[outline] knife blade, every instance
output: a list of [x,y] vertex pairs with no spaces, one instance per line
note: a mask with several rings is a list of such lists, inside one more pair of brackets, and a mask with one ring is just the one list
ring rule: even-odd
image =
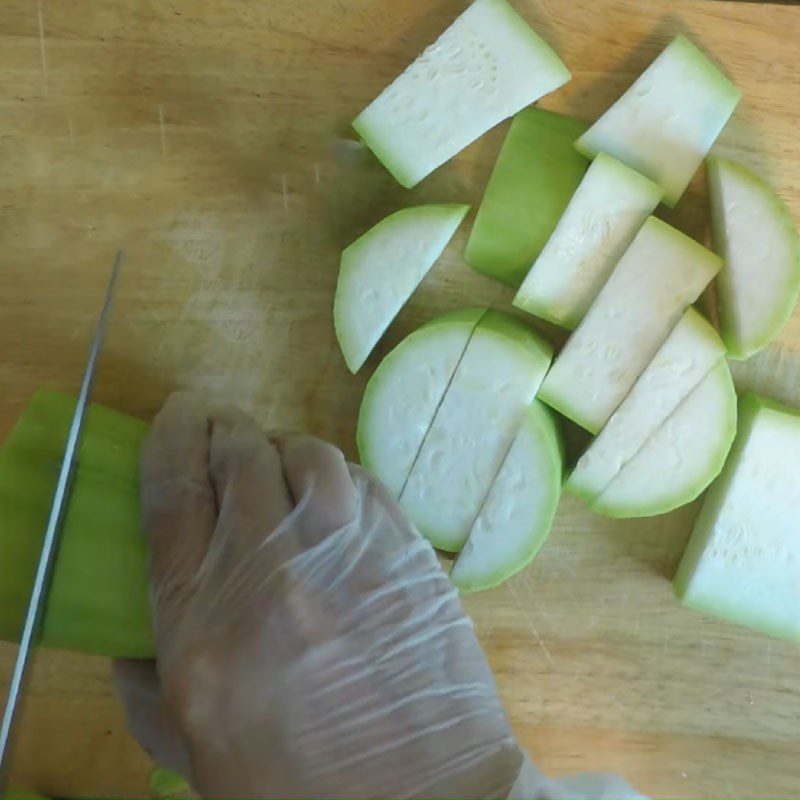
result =
[[10,771],[9,766],[13,753],[14,733],[35,649],[38,643],[62,526],[68,502],[89,397],[91,392],[96,364],[102,347],[107,319],[111,308],[114,290],[123,254],[121,250],[116,255],[92,342],[74,414],[72,418],[43,541],[9,688],[0,731],[0,795],[5,796]]

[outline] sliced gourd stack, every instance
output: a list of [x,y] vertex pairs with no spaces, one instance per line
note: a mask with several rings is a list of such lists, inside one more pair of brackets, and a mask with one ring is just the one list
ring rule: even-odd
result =
[[428,430],[399,497],[400,505],[435,546],[455,553],[461,549],[493,481],[549,366],[552,350],[531,329],[511,317],[496,311],[487,311],[475,328]]
[[596,512],[615,517],[644,517],[665,513],[694,500],[719,473],[722,468],[736,432],[736,395],[729,368],[725,361],[720,361],[687,396],[645,442],[641,448],[594,501],[591,506]]
[[[663,438],[667,430],[675,433],[678,427],[676,423],[681,405],[724,357],[725,348],[715,330],[696,310],[688,309],[620,406],[580,460],[566,483],[567,490],[585,499],[594,510],[618,516],[631,514],[632,505],[616,506],[612,500],[630,479],[625,477],[634,471],[627,468],[632,461],[641,465],[645,456],[639,454],[656,446],[650,443],[654,436]],[[684,464],[674,470],[663,470],[658,479],[644,485],[637,501],[637,510],[648,515],[663,507],[658,498],[669,495],[678,506],[689,502],[716,477],[730,443],[730,408],[733,395],[732,389],[715,393],[716,400],[707,408],[709,420],[688,420],[688,428],[704,426],[705,431],[697,435],[707,439],[711,447],[710,453],[698,447],[685,454],[691,463],[709,463],[709,455],[715,456],[710,463],[717,468],[704,472]],[[665,464],[678,460],[678,442],[676,438],[674,454],[664,453]],[[728,369],[723,365],[718,368],[723,372]]]
[[[500,312],[483,310],[444,316],[411,335],[384,360],[367,387],[359,418],[358,439],[362,462],[386,484],[421,531],[437,548],[456,553],[472,540],[466,564],[453,572],[457,583],[462,577],[464,589],[483,588],[496,583],[522,567],[533,557],[550,528],[561,483],[561,458],[557,432],[546,408],[532,402],[550,361],[550,348],[525,324]],[[406,408],[410,397],[422,398],[412,413]],[[457,343],[464,343],[457,357],[453,358]]]
[[466,348],[475,327],[485,313],[485,309],[472,309],[451,313],[435,319],[406,338],[383,360],[368,383],[362,402],[358,421],[357,440],[360,459],[363,466],[381,479],[395,497],[399,497],[432,422]]
[[541,399],[592,433],[599,433],[675,326],[685,310],[699,295],[720,268],[720,259],[691,239],[658,219],[649,217],[619,262],[580,325],[570,338],[544,381],[540,395]]

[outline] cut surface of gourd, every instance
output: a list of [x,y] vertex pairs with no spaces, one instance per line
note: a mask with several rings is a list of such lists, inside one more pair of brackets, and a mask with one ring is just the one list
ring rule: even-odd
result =
[[659,184],[665,189],[664,202],[672,207],[678,200],[738,104],[740,92],[720,70],[689,40],[679,35],[674,39],[616,103],[609,108],[575,144],[578,149],[592,158],[602,151],[618,159]]
[[678,322],[686,308],[694,302],[719,269],[721,260],[696,242],[655,217],[649,217],[615,268],[579,326],[569,339],[547,376],[539,394],[540,399],[592,433],[599,433]]
[[453,567],[450,576],[454,585],[464,592],[483,590],[497,585],[526,566],[534,558],[550,532],[561,492],[562,474],[562,443],[551,412],[541,403],[535,400],[524,416],[521,426],[469,533],[467,541]]
[[800,412],[755,395],[747,395],[741,400],[739,432],[724,472],[708,493],[675,579],[676,592],[686,606],[778,637],[800,640],[800,449]]
[[613,517],[648,517],[668,512],[696,499],[720,473],[736,433],[736,395],[727,361],[721,359],[627,463],[591,505],[596,512]]
[[412,187],[488,130],[568,81],[570,73],[556,54],[504,0],[475,0],[436,41],[365,109],[353,123],[354,128],[383,164],[404,187]]
[[420,449],[399,498],[400,505],[431,543],[442,550],[458,552],[464,544],[550,363],[552,349],[535,332],[519,320],[497,311],[488,311],[476,327]]
[[420,448],[475,328],[487,309],[468,309],[441,316],[411,334],[385,357],[368,383],[362,402],[358,421],[357,440],[361,464],[381,480],[395,497],[399,497]]
[[514,300],[517,307],[569,329],[574,329],[583,317],[618,262],[647,218],[657,206],[663,192],[659,186],[610,156],[601,153],[591,165],[544,248],[523,282]]
[[382,220],[343,251],[334,304],[334,323],[337,337],[348,367],[354,373],[360,368],[389,325],[443,251],[468,211],[469,205],[441,204],[415,207],[401,210]]
[[747,358],[762,349],[776,336],[792,314],[800,291],[800,236],[788,208],[766,182],[738,163],[714,156],[707,161],[715,249],[723,257],[724,265],[717,280],[720,328],[731,357],[739,359]]
[[551,235],[585,172],[589,161],[574,148],[574,140],[586,130],[587,125],[572,118],[539,108],[529,108],[520,112],[513,120],[489,181],[470,236],[464,258],[473,269],[517,288]]
[[[146,542],[141,530],[138,470],[141,445],[148,426],[142,422],[94,404],[87,411],[78,461],[64,523],[42,631],[43,645],[83,651],[114,657],[145,658],[154,656],[148,590]],[[53,392],[39,391],[33,397],[0,451],[0,638],[13,641],[18,638],[27,606],[75,403],[73,398]]]
[[566,484],[569,491],[589,501],[598,496],[685,398],[725,354],[725,348],[713,326],[696,310],[689,308],[598,436],[577,463]]

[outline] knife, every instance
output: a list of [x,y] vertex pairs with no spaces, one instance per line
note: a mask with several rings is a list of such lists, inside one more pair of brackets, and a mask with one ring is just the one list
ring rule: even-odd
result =
[[0,731],[0,796],[5,796],[10,771],[9,764],[13,751],[15,726],[32,664],[34,652],[40,637],[41,627],[54,565],[57,555],[59,538],[68,502],[87,405],[92,386],[96,363],[102,346],[107,319],[111,307],[114,289],[123,255],[121,249],[116,256],[95,331],[74,414],[72,418],[40,554],[8,693]]

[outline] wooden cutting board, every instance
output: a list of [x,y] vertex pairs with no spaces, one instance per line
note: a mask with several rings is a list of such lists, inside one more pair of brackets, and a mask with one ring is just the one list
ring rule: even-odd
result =
[[[332,332],[331,305],[339,249],[392,209],[420,201],[478,201],[506,128],[494,130],[412,192],[405,191],[353,140],[348,124],[357,112],[464,8],[464,0],[196,0],[133,3],[114,0],[6,0],[0,6],[0,342],[0,436],[5,434],[37,386],[75,389],[115,250],[126,247],[125,265],[96,392],[97,399],[147,419],[172,388],[189,388],[248,407],[269,427],[308,430],[333,440],[354,458],[354,428],[361,392],[380,355],[420,323],[445,310],[476,304],[508,305],[511,293],[463,266],[464,227],[361,375],[347,374]],[[653,520],[614,522],[591,515],[578,501],[564,497],[552,536],[534,564],[504,587],[467,599],[519,738],[547,772],[610,768],[624,773],[644,792],[664,796],[785,796],[800,793],[800,674],[797,648],[681,609],[674,600],[669,582],[691,529],[697,506]],[[558,49],[575,78],[541,105],[592,120],[622,92],[676,32],[684,31],[722,63],[745,95],[718,148],[766,174],[800,219],[800,6],[681,0],[513,0],[523,15]],[[126,734],[105,661],[49,652],[38,663],[19,752],[18,775],[43,791],[61,795],[142,795],[150,765]],[[798,313],[773,347],[736,371],[738,380],[800,405],[800,317]],[[704,240],[709,219],[701,175],[667,218]],[[13,651],[5,646],[0,659],[5,674]]]

